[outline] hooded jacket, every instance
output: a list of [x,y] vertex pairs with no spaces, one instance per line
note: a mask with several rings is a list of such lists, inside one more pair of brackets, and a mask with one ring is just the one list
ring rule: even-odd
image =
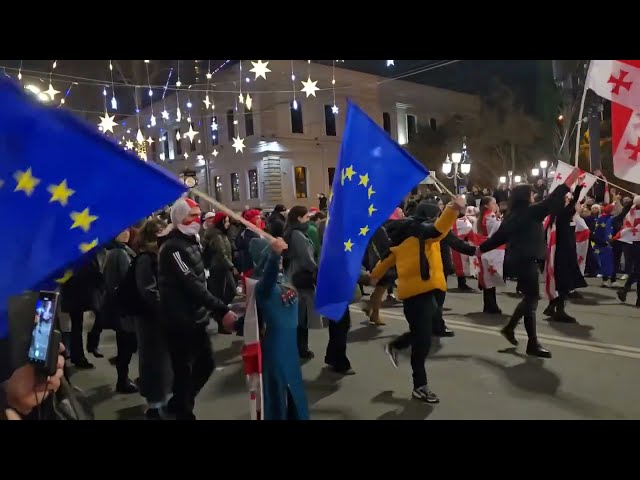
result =
[[[395,266],[398,274],[398,286],[397,295],[400,300],[412,297],[435,290],[447,291],[447,287],[440,250],[440,242],[451,229],[458,217],[458,211],[451,207],[447,207],[433,225],[419,222],[429,217],[434,208],[438,209],[437,205],[428,206],[422,201],[416,209],[416,218],[408,220],[399,220],[390,225],[389,234],[393,245],[388,256],[376,265],[372,273],[373,279],[380,279],[389,268]],[[426,265],[428,272],[424,271]]]

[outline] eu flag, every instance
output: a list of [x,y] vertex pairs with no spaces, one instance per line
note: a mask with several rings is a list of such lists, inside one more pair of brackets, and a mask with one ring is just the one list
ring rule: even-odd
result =
[[6,314],[9,297],[35,287],[52,278],[61,284],[72,275],[71,266],[83,256],[111,240],[121,231],[179,197],[186,190],[183,184],[159,168],[146,163],[123,149],[64,110],[46,107],[29,98],[21,88],[3,78],[0,82],[0,218],[3,224],[0,242],[0,325]]
[[329,207],[328,221],[325,232],[318,273],[315,306],[319,313],[335,321],[342,317],[353,297],[363,257],[370,239],[377,229],[381,227],[408,192],[429,174],[428,170],[414,159],[356,105],[349,100],[347,111],[346,124],[337,167],[339,174],[335,176]]

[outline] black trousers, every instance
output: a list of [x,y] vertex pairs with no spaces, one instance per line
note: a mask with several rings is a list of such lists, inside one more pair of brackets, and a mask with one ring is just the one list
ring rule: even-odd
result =
[[438,307],[436,299],[435,292],[431,291],[404,300],[404,313],[409,326],[410,331],[402,335],[392,342],[393,347],[400,350],[405,349],[411,346],[411,363],[413,374],[413,382],[414,388],[418,388],[427,385],[427,377],[425,363],[431,347],[433,322],[437,314]]
[[634,242],[628,246],[627,254],[625,258],[628,263],[628,267],[627,271],[629,275],[624,286],[624,291],[628,293],[631,289],[634,282],[637,282],[638,302],[640,302],[640,242]]
[[71,335],[70,358],[73,363],[81,363],[86,359],[83,342],[83,318],[84,310],[72,310],[69,314],[71,322]]
[[524,323],[526,331],[530,341],[537,341],[536,316],[536,312],[539,300],[539,282],[540,264],[533,261],[523,261],[517,268],[518,287],[524,296],[517,306],[508,325],[508,328],[515,329],[520,319],[524,317]]
[[101,334],[103,330],[103,313],[100,311],[95,311],[94,316],[95,320],[92,328],[87,336],[87,350],[91,351],[97,349],[99,345],[100,339]]
[[446,296],[446,292],[439,290],[434,290],[434,295],[437,306],[437,309],[434,316],[432,326],[432,334],[438,334],[443,333],[446,327],[443,316],[443,307],[445,302]]
[[212,346],[206,330],[206,324],[199,324],[189,328],[169,328],[168,342],[174,376],[173,389],[173,396],[169,403],[171,408],[175,413],[177,419],[194,419],[193,412],[196,396],[208,381],[215,368]]
[[325,363],[330,366],[339,371],[345,371],[350,369],[351,365],[346,353],[347,345],[347,338],[351,325],[350,313],[348,308],[342,318],[337,322],[328,319],[329,325],[329,339],[326,350],[325,359]]
[[135,332],[129,332],[119,329],[116,332],[116,341],[117,349],[116,366],[118,377],[118,381],[126,381],[129,376],[129,366],[133,355],[137,350],[137,337]]

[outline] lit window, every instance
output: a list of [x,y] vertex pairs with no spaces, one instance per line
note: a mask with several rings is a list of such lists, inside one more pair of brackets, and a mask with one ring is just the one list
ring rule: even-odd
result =
[[230,175],[231,183],[231,187],[232,201],[239,201],[240,199],[240,184],[239,175],[236,173],[231,173]]
[[223,201],[222,196],[222,181],[221,176],[215,176],[214,178],[215,192],[215,197],[217,201],[221,202]]
[[295,182],[296,198],[307,198],[307,171],[306,167],[295,167],[294,172]]
[[259,198],[258,175],[256,169],[252,169],[248,171],[249,191],[249,199],[255,199]]

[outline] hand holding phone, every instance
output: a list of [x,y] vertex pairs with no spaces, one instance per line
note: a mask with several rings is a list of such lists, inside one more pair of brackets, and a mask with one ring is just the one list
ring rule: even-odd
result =
[[54,375],[56,371],[58,351],[61,337],[61,333],[55,330],[55,321],[59,294],[55,292],[41,291],[37,300],[34,315],[34,322],[32,334],[32,338],[28,354],[28,360],[38,371],[47,376]]

